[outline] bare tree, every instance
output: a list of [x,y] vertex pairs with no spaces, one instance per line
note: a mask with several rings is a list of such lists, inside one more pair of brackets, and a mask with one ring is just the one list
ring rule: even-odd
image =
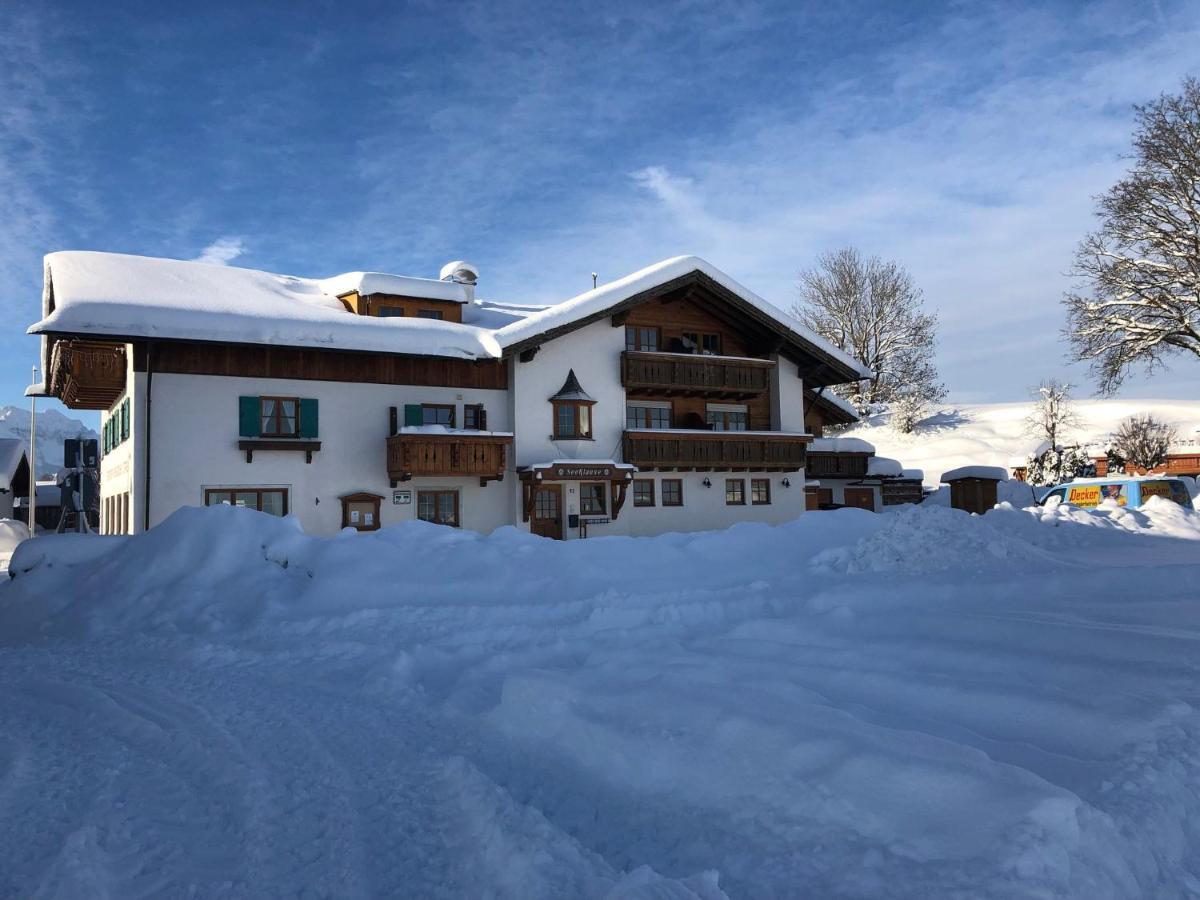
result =
[[1200,355],[1200,80],[1188,77],[1180,95],[1164,95],[1150,103],[1135,107],[1136,123],[1132,171],[1099,199],[1100,229],[1086,237],[1076,253],[1073,275],[1090,284],[1087,293],[1067,292],[1065,299],[1069,321],[1067,333],[1078,359],[1091,362],[1103,393],[1114,392],[1135,364],[1152,373],[1168,357],[1177,353]]
[[1131,416],[1122,421],[1113,439],[1112,450],[1124,463],[1125,467],[1144,473],[1155,468],[1165,462],[1171,445],[1178,435],[1174,427],[1157,419],[1150,413]]
[[1071,398],[1071,385],[1051,378],[1043,380],[1038,387],[1030,391],[1035,403],[1025,422],[1026,432],[1031,435],[1049,443],[1049,449],[1053,450],[1061,446],[1064,432],[1068,429],[1078,427],[1080,421]]
[[933,362],[937,316],[922,312],[922,296],[909,273],[897,263],[874,257],[867,258],[852,247],[820,255],[816,267],[800,273],[800,300],[791,311],[806,326],[869,367],[874,374],[870,378],[837,388],[839,392],[864,412],[874,404],[889,403],[903,396],[927,404],[939,401],[946,395]]

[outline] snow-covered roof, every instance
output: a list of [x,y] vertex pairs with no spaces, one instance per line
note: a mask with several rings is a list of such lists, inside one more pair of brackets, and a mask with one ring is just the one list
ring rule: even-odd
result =
[[336,278],[323,281],[226,266],[98,252],[66,251],[47,255],[44,318],[29,329],[30,333],[81,333],[124,337],[165,338],[269,344],[467,358],[497,358],[502,354],[490,330],[470,325],[416,318],[378,318],[350,314],[332,291],[353,283],[357,273],[340,284]]
[[448,435],[466,437],[514,437],[513,432],[487,431],[453,428],[438,424],[426,424],[413,426],[407,425],[399,427],[398,432],[402,434]]
[[874,446],[867,441],[859,438],[816,438],[809,444],[808,451],[812,453],[866,453],[873,454],[875,450]]
[[840,410],[855,421],[860,420],[860,414],[857,408],[851,403],[830,390],[815,391],[816,401],[828,404]]
[[338,297],[354,292],[364,296],[375,294],[387,294],[440,300],[468,304],[473,298],[473,286],[456,282],[371,272],[351,272],[320,280],[316,283],[323,292]]
[[1008,481],[1008,471],[1001,467],[981,465],[969,465],[947,471],[941,475],[940,481],[944,483],[961,479],[972,478],[1004,481]]
[[[357,271],[321,279],[278,274],[230,266],[91,251],[62,251],[46,255],[43,318],[28,329],[31,334],[84,334],[122,338],[158,338],[280,345],[495,360],[509,348],[559,329],[572,327],[655,287],[697,272],[740,299],[791,339],[849,375],[870,375],[864,366],[701,258],[690,256],[671,258],[557,304],[543,307],[472,301],[473,284]],[[354,315],[337,298],[352,291],[426,297],[465,304],[462,323],[410,317],[382,318]]]
[[655,264],[580,294],[496,331],[496,338],[503,348],[511,347],[523,341],[595,316],[647,290],[693,272],[700,272],[745,301],[780,326],[852,371],[866,378],[872,374],[869,369],[805,327],[801,323],[701,258],[693,256],[679,256]]
[[886,457],[874,456],[868,461],[867,470],[867,476],[896,477],[901,477],[904,471],[901,463],[897,460]]
[[917,468],[905,468],[902,472],[902,477],[906,479],[923,480],[924,478],[924,470]]
[[0,438],[0,491],[7,491],[11,490],[12,481],[20,465],[22,460],[26,458],[25,443],[17,438]]

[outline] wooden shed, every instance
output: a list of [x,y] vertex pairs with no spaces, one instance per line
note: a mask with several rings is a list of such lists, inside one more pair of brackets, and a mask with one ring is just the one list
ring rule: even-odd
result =
[[944,473],[939,481],[951,487],[951,507],[981,515],[992,509],[997,503],[998,483],[1008,480],[1008,473],[1004,468],[987,466],[967,466]]

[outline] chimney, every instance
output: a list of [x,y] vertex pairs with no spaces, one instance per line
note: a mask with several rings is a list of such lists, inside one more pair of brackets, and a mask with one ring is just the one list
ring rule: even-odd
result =
[[439,279],[443,281],[451,281],[462,285],[468,302],[473,302],[475,297],[475,288],[478,278],[478,269],[471,263],[461,260],[455,260],[444,265],[440,270]]

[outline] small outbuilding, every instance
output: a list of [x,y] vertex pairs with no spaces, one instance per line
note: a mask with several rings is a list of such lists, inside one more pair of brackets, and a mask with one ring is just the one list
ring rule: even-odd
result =
[[977,465],[960,467],[942,474],[939,482],[950,485],[951,492],[951,507],[969,512],[982,515],[993,508],[997,502],[999,482],[1008,481],[1008,471],[1003,467]]
[[10,519],[14,517],[14,511],[19,497],[28,495],[30,482],[30,469],[24,441],[13,438],[0,439],[0,519]]

